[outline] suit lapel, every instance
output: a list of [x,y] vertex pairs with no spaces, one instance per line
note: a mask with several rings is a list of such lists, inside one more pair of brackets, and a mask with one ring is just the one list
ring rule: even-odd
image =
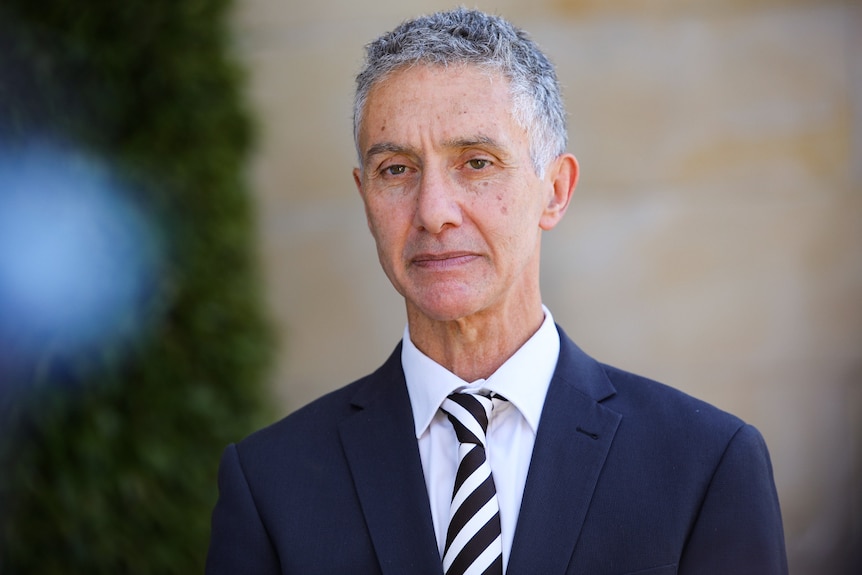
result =
[[561,349],[557,369],[549,387],[538,430],[507,571],[509,575],[541,573],[550,574],[564,573],[570,561],[585,518],[599,476],[621,418],[619,414],[598,403],[615,392],[598,363],[584,354],[560,329]]
[[406,573],[439,575],[442,571],[415,434],[411,408],[400,360],[400,345],[386,363],[370,377],[354,398],[355,413],[343,421],[339,429],[345,453],[374,547],[384,574],[399,575]]

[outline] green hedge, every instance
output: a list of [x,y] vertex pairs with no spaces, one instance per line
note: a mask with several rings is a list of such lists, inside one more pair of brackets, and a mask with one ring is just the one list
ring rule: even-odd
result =
[[142,292],[137,310],[108,339],[65,355],[46,346],[24,359],[14,354],[17,334],[7,329],[0,341],[7,355],[0,354],[0,466],[0,574],[146,574],[202,572],[209,531],[209,516],[217,495],[216,470],[221,449],[268,419],[264,382],[273,346],[262,308],[253,250],[252,208],[244,180],[244,166],[253,138],[250,120],[242,100],[242,75],[230,56],[229,0],[41,0],[4,0],[0,6],[0,138],[6,150],[23,148],[34,139],[70,145],[83,156],[101,158],[122,176],[128,200],[145,212],[160,232],[156,274]]

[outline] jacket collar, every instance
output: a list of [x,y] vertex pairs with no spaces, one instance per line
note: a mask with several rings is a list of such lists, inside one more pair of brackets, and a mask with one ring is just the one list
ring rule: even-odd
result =
[[548,391],[540,422],[524,493],[507,573],[513,575],[540,573],[564,573],[571,559],[597,483],[621,419],[620,414],[599,403],[616,393],[601,366],[577,347],[559,327],[561,341],[560,358]]
[[[571,558],[600,474],[622,416],[600,404],[616,392],[601,366],[578,348],[558,326],[561,347],[559,359],[542,412],[507,571],[509,575],[541,573],[563,573]],[[415,434],[411,406],[400,361],[401,349],[400,343],[385,364],[361,384],[352,401],[356,412],[342,422],[339,431],[372,541],[384,574],[440,574],[441,566]]]
[[440,575],[442,569],[433,528],[428,497],[415,435],[411,408],[400,360],[400,344],[384,365],[365,380],[352,402],[356,412],[341,422],[339,429],[342,443],[366,522],[382,571],[385,575],[426,574]]

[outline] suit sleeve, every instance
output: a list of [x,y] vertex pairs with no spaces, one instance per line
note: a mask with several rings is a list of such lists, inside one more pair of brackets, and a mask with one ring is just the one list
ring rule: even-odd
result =
[[786,575],[788,571],[781,515],[770,459],[764,440],[754,427],[742,426],[728,445],[714,474],[682,556],[679,573],[689,575],[715,575],[732,573],[736,575]]
[[232,444],[225,449],[220,463],[218,483],[219,489],[219,497],[212,516],[210,544],[206,564],[206,575],[235,575],[240,573],[250,575],[280,575],[281,571],[276,553],[259,515],[243,470],[240,461],[236,446]]

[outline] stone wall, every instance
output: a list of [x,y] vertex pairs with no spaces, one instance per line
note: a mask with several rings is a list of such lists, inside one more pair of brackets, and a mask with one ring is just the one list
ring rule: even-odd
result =
[[[532,0],[475,3],[526,28],[557,64],[570,114],[570,148],[581,160],[582,178],[565,222],[545,237],[543,294],[555,317],[585,350],[604,361],[659,379],[740,415],[761,430],[770,446],[783,510],[792,572],[797,575],[850,574],[862,537],[862,191],[862,7],[852,0]],[[250,99],[260,122],[260,145],[251,172],[259,209],[261,255],[267,280],[269,305],[282,335],[282,355],[273,382],[286,412],[375,368],[390,353],[404,326],[403,304],[380,271],[350,171],[356,162],[351,135],[351,97],[364,43],[408,17],[452,6],[448,3],[414,0],[317,0],[240,0],[236,16],[237,52],[250,69]]]

